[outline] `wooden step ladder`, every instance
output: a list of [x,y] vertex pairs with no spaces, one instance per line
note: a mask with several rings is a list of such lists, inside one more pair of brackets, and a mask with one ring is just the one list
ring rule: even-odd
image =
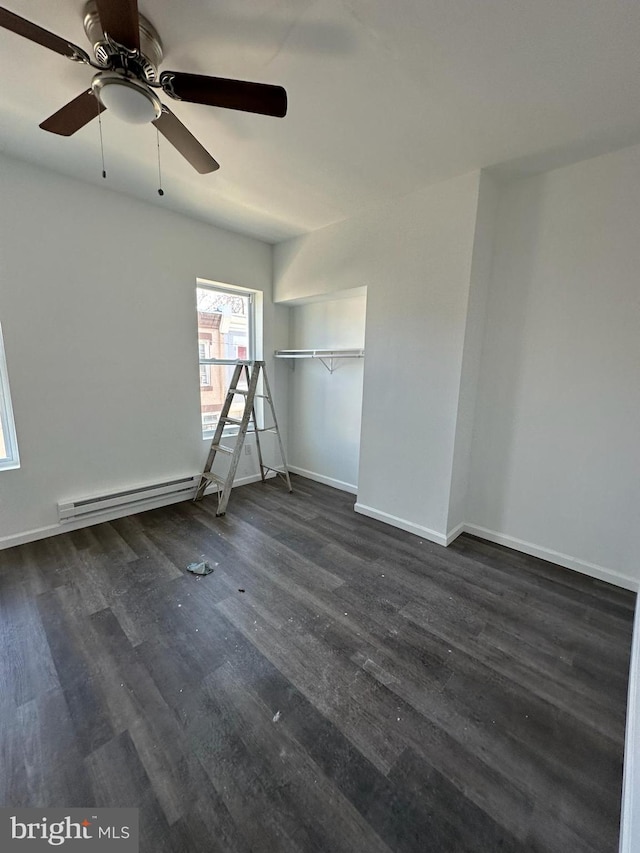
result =
[[[262,482],[266,480],[268,472],[274,472],[284,480],[290,493],[292,487],[264,361],[241,361],[236,362],[232,377],[211,444],[207,459],[193,501],[201,500],[209,483],[213,483],[217,490],[218,501],[217,516],[223,516],[226,510],[246,435],[254,432],[256,439],[256,446]],[[259,434],[264,432],[273,432],[277,437],[282,464],[282,469],[271,467],[264,463]],[[273,423],[270,427],[259,428],[255,412],[255,398],[265,399],[269,406]],[[214,463],[218,453],[230,456],[229,468],[225,476],[220,476],[211,472]],[[227,425],[237,425],[239,428],[234,447],[229,447],[222,444],[223,432]],[[244,410],[241,419],[228,416],[235,395],[245,396]],[[257,390],[260,377],[262,377],[264,393],[258,395]],[[238,387],[243,377],[246,381],[247,388]]]

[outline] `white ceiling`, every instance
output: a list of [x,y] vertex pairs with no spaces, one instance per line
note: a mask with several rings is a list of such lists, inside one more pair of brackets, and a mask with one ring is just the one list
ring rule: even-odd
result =
[[[162,68],[284,85],[289,95],[289,113],[284,120],[166,100],[173,110],[221,164],[220,171],[201,177],[162,140],[163,199],[157,196],[156,131],[150,126],[128,126],[106,113],[103,124],[108,180],[102,181],[98,124],[94,121],[69,139],[40,131],[38,124],[89,85],[93,71],[0,28],[0,150],[223,226],[250,233],[272,242],[343,219],[374,203],[474,169],[502,164],[517,170],[541,168],[640,141],[640,2],[634,0],[191,0],[140,0],[140,10],[158,29],[166,51]],[[83,0],[0,0],[8,9],[88,49],[82,25]]]

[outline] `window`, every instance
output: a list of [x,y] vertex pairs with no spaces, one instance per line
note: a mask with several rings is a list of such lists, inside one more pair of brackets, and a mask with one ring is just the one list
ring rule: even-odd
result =
[[201,387],[211,388],[211,367],[208,365],[200,365],[200,383]]
[[[210,437],[216,427],[233,372],[235,361],[240,360],[251,360],[255,358],[255,336],[254,309],[255,295],[252,291],[225,286],[207,285],[199,282],[197,288],[198,345],[201,407],[201,420],[203,437]],[[229,413],[231,417],[240,417],[244,407],[244,398],[236,396]]]
[[19,468],[19,457],[9,389],[8,377],[1,326],[0,329],[0,469]]

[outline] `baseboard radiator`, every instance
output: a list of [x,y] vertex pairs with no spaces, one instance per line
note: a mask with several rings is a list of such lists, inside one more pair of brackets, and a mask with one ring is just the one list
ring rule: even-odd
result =
[[105,494],[98,496],[67,501],[58,503],[58,517],[61,522],[69,521],[123,508],[128,508],[157,498],[178,496],[183,493],[185,498],[194,492],[199,480],[199,476],[193,476]]

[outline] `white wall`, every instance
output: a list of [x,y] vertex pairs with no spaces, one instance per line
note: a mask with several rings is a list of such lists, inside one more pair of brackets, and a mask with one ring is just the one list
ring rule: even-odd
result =
[[[335,360],[333,374],[317,359],[290,360],[289,415],[289,463],[293,471],[347,491],[357,493],[364,363],[362,359]],[[290,313],[290,349],[362,349],[365,344],[366,288],[359,288],[357,292],[345,291],[344,298],[323,300],[292,307]]]
[[[288,311],[271,303],[271,248],[267,244],[211,226],[0,156],[0,306],[22,468],[0,473],[0,543],[11,544],[28,531],[55,532],[58,501],[198,473],[207,451],[200,432],[196,331],[195,286],[196,276],[262,290],[265,295],[265,354],[287,344]],[[284,422],[286,385],[278,375],[274,392]]]
[[472,259],[470,287],[468,301],[455,437],[453,466],[449,499],[448,537],[453,537],[460,532],[466,520],[470,465],[478,383],[485,327],[488,296],[492,269],[496,214],[498,201],[498,188],[492,178],[486,173],[481,174]]
[[366,346],[357,509],[440,542],[446,539],[450,486],[479,182],[479,174],[474,173],[398,198],[351,219],[277,245],[274,256],[274,299],[284,301],[367,286]]
[[478,395],[467,520],[481,533],[570,566],[635,588],[640,579],[640,453],[637,445],[640,434],[640,255],[640,146],[510,184],[503,189],[498,214],[495,255]]

